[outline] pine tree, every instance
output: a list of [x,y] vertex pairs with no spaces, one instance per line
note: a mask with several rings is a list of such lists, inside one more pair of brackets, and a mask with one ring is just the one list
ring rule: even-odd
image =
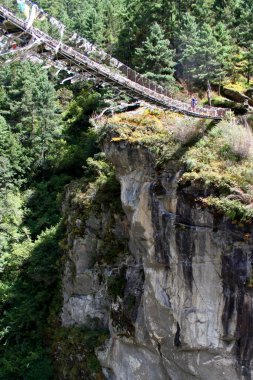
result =
[[218,81],[222,79],[226,74],[229,68],[227,64],[229,49],[227,45],[217,39],[212,29],[208,24],[204,24],[198,31],[196,27],[194,27],[194,34],[191,35],[189,39],[184,41],[184,45],[180,61],[183,67],[189,81],[195,81],[202,85],[207,82]]
[[143,73],[147,78],[158,81],[160,83],[167,86],[170,86],[174,84],[174,79],[173,75],[174,71],[174,52],[169,46],[170,43],[169,40],[165,39],[163,30],[156,22],[151,26],[149,35],[143,43],[141,48],[137,48],[135,54],[136,65],[140,73]]
[[119,34],[122,26],[122,17],[124,9],[125,0],[103,0],[103,5],[104,13],[103,11],[104,23],[104,34],[103,47],[111,54],[113,54],[117,43]]
[[171,39],[175,31],[175,26],[178,22],[177,18],[178,14],[178,0],[159,0],[155,1],[145,0],[126,0],[125,10],[122,17],[123,20],[121,29],[119,35],[118,46],[115,54],[124,62],[129,65],[135,65],[135,60],[134,56],[135,49],[142,47],[142,43],[148,38],[151,29],[146,27],[152,25],[156,22],[162,27],[165,38]]
[[253,44],[251,44],[248,50],[244,51],[243,57],[244,55],[244,62],[243,60],[244,66],[244,72],[246,76],[248,84],[250,81],[250,79],[253,75]]
[[45,165],[46,158],[54,151],[54,142],[60,132],[61,125],[61,121],[58,114],[56,98],[56,92],[54,89],[53,84],[49,82],[47,72],[41,67],[27,62],[20,64],[15,64],[0,70],[0,79],[4,85],[6,94],[2,104],[1,113],[6,119],[13,133],[15,133],[25,150],[24,154],[28,161],[28,167],[33,168]]
[[198,37],[198,26],[195,17],[190,14],[191,13],[186,13],[181,25],[178,25],[177,31],[175,39],[175,43],[177,47],[177,59],[178,63],[177,68],[177,73],[189,82],[192,80],[190,73],[193,68],[194,68],[195,64],[194,60],[191,60],[190,57],[194,54],[196,41]]
[[231,36],[226,26],[223,22],[218,22],[214,29],[214,35],[217,41],[218,49],[218,59],[220,66],[220,70],[218,75],[219,85],[219,93],[220,91],[220,87],[221,83],[225,76],[232,75],[234,67],[234,63],[233,58],[236,53],[235,42]]
[[0,268],[1,266],[1,262],[2,254],[10,249],[10,244],[18,239],[20,235],[19,232],[19,228],[21,221],[21,199],[17,190],[18,186],[20,186],[23,174],[22,164],[23,158],[22,149],[19,143],[11,132],[4,118],[0,116],[0,254]]
[[243,2],[245,0],[215,0],[212,5],[213,13],[212,25],[215,26],[216,22],[222,21],[222,22],[226,24],[228,30],[233,29],[233,25],[237,22],[238,14],[243,8],[244,7]]
[[140,40],[143,41],[143,35],[141,38],[140,36],[142,33],[139,23],[138,15],[141,13],[142,9],[141,0],[126,0],[126,5],[125,10],[122,15],[123,22],[123,26],[120,31],[118,39],[118,42],[116,50],[116,57],[129,66],[133,66],[133,58],[136,47],[140,47]]
[[8,189],[12,189],[16,187],[22,183],[24,172],[24,166],[26,162],[21,145],[14,134],[11,131],[4,118],[0,116],[0,193],[2,190],[5,194]]
[[253,5],[252,1],[245,1],[242,5],[240,9],[240,13],[237,18],[237,26],[234,30],[235,37],[239,45],[247,48],[252,42],[253,30]]

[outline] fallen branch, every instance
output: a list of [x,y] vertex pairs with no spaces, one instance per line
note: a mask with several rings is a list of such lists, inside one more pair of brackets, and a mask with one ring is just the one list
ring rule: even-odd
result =
[[126,112],[134,110],[140,107],[141,104],[138,100],[137,102],[131,103],[125,103],[115,106],[111,106],[103,110],[100,114],[95,117],[95,119],[99,119],[103,117],[105,115],[112,115],[117,112],[118,113],[122,112]]
[[95,128],[99,128],[100,124],[99,126],[96,122],[101,119],[105,116],[110,116],[116,113],[126,112],[134,110],[140,107],[141,104],[138,100],[137,102],[131,103],[121,103],[120,105],[112,106],[105,108],[99,115],[95,114],[91,117],[90,122]]

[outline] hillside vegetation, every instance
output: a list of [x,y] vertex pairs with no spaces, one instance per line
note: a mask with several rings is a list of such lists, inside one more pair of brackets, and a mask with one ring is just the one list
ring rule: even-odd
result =
[[236,119],[232,114],[225,119],[218,123],[196,119],[167,111],[165,112],[155,109],[147,109],[137,113],[119,114],[105,121],[104,134],[111,136],[111,143],[117,143],[123,141],[148,148],[154,156],[157,170],[165,169],[168,164],[172,162],[173,166],[184,170],[179,182],[180,186],[193,185],[196,189],[196,200],[202,207],[211,207],[222,214],[226,214],[231,219],[238,222],[252,222],[253,212],[253,182],[252,178],[253,168],[253,136],[251,128],[247,123],[247,118]]
[[[71,331],[60,330],[59,312],[61,308],[61,277],[64,260],[65,222],[62,217],[61,208],[66,186],[83,177],[89,183],[91,167],[96,168],[98,179],[92,172],[91,191],[113,177],[102,155],[93,161],[88,158],[99,152],[99,145],[104,133],[113,133],[111,142],[126,141],[131,144],[142,144],[153,152],[158,169],[171,160],[185,169],[179,185],[198,184],[207,191],[205,197],[200,194],[197,200],[204,207],[210,207],[240,223],[251,222],[253,214],[252,120],[248,119],[248,126],[232,116],[217,124],[158,110],[147,110],[143,113],[117,115],[108,120],[104,130],[94,130],[88,121],[93,113],[125,97],[95,82],[61,86],[53,72],[29,62],[16,62],[0,66],[0,380],[49,380],[54,378],[53,348],[56,340],[64,349],[64,358],[68,356],[66,338]],[[216,90],[220,85],[252,94],[253,59],[253,1],[239,0],[160,0],[156,1],[146,0],[40,0],[39,5],[65,23],[70,30],[76,31],[148,77],[168,86],[182,99],[189,98],[188,93],[193,91],[203,95],[208,83]],[[87,351],[94,361],[94,346],[101,340],[98,334],[73,328],[71,346],[79,346],[79,332],[87,344]],[[90,367],[96,369],[100,365],[96,362]]]

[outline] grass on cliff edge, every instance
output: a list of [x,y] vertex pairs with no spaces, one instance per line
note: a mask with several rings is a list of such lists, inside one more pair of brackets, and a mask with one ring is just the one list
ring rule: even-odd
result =
[[153,110],[147,110],[141,111],[119,114],[107,120],[106,129],[114,143],[125,141],[130,144],[146,146],[153,154],[157,167],[166,167],[169,161],[173,161],[173,165],[183,166],[185,170],[180,180],[181,185],[186,183],[201,184],[202,189],[205,189],[208,196],[198,198],[203,206],[213,207],[219,212],[226,215],[231,219],[246,222],[252,221],[253,215],[253,139],[251,127],[242,125],[244,121],[237,120],[231,115],[218,123],[208,120],[198,119],[167,111]]

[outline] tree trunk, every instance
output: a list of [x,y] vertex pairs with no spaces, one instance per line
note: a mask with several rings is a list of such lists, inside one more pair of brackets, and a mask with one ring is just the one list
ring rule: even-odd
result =
[[210,107],[211,105],[211,88],[209,80],[207,80],[207,93],[208,103]]
[[218,93],[219,97],[221,94],[221,78],[219,78],[219,82]]

